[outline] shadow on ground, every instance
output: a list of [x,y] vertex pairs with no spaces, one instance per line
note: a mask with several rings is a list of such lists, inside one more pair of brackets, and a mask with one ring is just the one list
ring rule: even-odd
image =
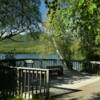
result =
[[57,87],[52,87],[52,90],[54,91],[50,91],[50,95],[52,98],[56,98],[57,96],[57,98],[66,94],[68,94],[78,92],[82,90],[76,89],[65,88]]
[[90,79],[91,77],[91,75],[89,74],[79,72],[75,71],[67,71],[65,75],[58,77],[54,77],[54,76],[50,78],[50,84],[53,85],[67,84],[74,84],[75,81],[86,79]]
[[[61,89],[61,91],[67,90],[66,91],[68,92],[64,92],[60,93],[59,94],[54,96],[51,100],[59,100],[60,97],[64,97],[62,96],[66,94],[67,96],[67,94],[70,95],[68,94],[79,92],[83,90],[74,89],[70,88],[65,87],[67,88],[64,87],[64,88],[59,87],[63,84],[72,84],[72,86],[75,82],[76,81],[80,81],[86,79],[90,79],[92,75],[84,73],[82,73],[75,71],[68,71],[66,74],[66,75],[58,77],[51,77],[50,82],[51,87],[55,88],[55,90],[54,88],[55,94],[56,92],[57,94],[56,89]],[[71,99],[68,99],[69,100],[82,100],[82,98],[80,97],[71,97]],[[99,97],[97,96],[96,95],[95,98],[94,97],[93,95],[93,97],[91,97],[95,99],[91,99],[91,100],[100,100],[100,98],[98,99],[96,97]],[[67,100],[67,99],[61,99],[63,100]],[[54,93],[54,92],[52,93],[53,95]],[[57,98],[59,99],[54,99]]]
[[100,93],[94,93],[91,98],[91,99],[88,100],[100,100]]

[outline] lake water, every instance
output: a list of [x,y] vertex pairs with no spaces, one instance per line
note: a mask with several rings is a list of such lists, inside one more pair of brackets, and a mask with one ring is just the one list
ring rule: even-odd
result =
[[14,54],[16,55],[10,54],[0,54],[0,58],[1,60],[4,59],[9,58],[7,59],[14,57],[16,59],[60,59],[58,55],[55,53],[50,54],[46,55],[33,53],[34,54]]

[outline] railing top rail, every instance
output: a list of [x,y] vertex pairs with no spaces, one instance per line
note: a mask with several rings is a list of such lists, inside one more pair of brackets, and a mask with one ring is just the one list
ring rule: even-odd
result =
[[100,64],[100,61],[90,61],[90,63],[95,64]]
[[42,71],[49,71],[49,69],[38,68],[34,68],[24,67],[14,67],[10,66],[10,68],[14,68],[20,70],[20,69],[25,70],[29,70]]

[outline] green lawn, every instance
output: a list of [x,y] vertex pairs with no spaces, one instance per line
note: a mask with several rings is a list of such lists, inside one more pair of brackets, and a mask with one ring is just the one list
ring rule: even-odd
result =
[[3,41],[0,41],[0,53],[6,53],[10,52],[21,53],[35,53],[33,52],[40,53],[50,53],[54,51],[54,50],[53,46],[51,42],[46,40],[38,40],[40,39],[36,40],[29,39],[29,37],[22,36],[24,37],[16,37],[15,36],[16,40],[20,41],[19,40],[23,42],[15,42],[11,40],[8,39]]

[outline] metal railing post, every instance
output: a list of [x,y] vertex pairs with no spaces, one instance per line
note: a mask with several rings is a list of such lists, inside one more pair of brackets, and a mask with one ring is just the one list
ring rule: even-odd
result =
[[49,68],[46,72],[46,100],[50,99],[49,98]]

